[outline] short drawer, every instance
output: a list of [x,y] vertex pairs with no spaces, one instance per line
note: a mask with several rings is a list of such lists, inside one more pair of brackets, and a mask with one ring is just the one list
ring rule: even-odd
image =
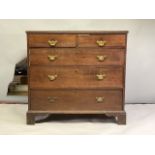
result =
[[110,47],[125,48],[126,44],[126,35],[124,34],[100,34],[96,35],[94,34],[90,34],[88,35],[79,35],[78,40],[78,46],[81,47],[101,47],[99,48]]
[[75,47],[76,45],[76,35],[70,34],[29,34],[28,37],[28,43],[29,47]]
[[35,110],[59,112],[72,111],[76,113],[78,111],[82,112],[83,111],[87,111],[91,113],[91,111],[102,111],[106,110],[113,111],[117,111],[122,110],[122,91],[120,90],[71,90],[67,90],[63,91],[61,90],[57,90],[51,91],[53,90],[48,91],[38,90],[32,90],[31,93],[30,98],[31,106],[30,104],[31,110]]
[[30,53],[29,58],[30,64],[35,65],[124,65],[124,61],[125,53],[124,49],[105,49],[81,48],[77,48],[73,49],[69,48],[60,49],[56,48],[53,49],[49,48],[50,49],[44,48],[36,48],[34,49],[30,49]]
[[121,67],[96,67],[92,66],[86,67],[82,66],[77,67],[77,66],[66,66],[61,67],[57,66],[31,66],[30,71],[30,76],[29,74],[30,80],[30,88],[47,89],[61,89],[66,88],[64,89],[73,88],[77,88],[81,89],[90,88],[94,89],[97,88],[103,89],[101,88],[122,88],[123,86],[123,68]]

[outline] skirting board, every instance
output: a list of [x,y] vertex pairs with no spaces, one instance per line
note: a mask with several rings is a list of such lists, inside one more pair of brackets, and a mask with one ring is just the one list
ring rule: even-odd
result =
[[24,102],[12,101],[0,101],[0,104],[28,104]]

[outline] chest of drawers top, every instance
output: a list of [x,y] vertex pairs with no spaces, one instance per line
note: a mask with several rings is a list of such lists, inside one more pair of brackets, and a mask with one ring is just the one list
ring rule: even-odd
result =
[[27,31],[28,39],[28,46],[31,48],[35,48],[40,47],[38,48],[56,47],[62,48],[69,47],[89,47],[93,48],[97,47],[112,48],[125,48],[126,46],[126,34],[129,32],[125,31],[61,31]]

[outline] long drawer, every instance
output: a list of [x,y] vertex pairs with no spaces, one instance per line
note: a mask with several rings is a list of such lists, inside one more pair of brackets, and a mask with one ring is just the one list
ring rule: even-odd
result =
[[77,48],[73,49],[69,48],[60,49],[56,48],[37,48],[35,49],[30,49],[30,53],[29,58],[30,64],[35,65],[124,65],[124,57],[125,53],[124,49],[98,49],[88,48],[90,49],[82,48]]
[[78,66],[65,66],[61,67],[53,66],[33,66],[33,64],[30,68],[30,76],[29,74],[30,82],[30,88],[47,89],[55,89],[70,88],[85,89],[90,88],[94,89],[99,88],[122,88],[123,86],[123,68],[121,67],[105,67],[85,66],[87,67],[82,66],[76,67]]
[[32,90],[31,93],[30,97],[31,101],[31,110],[37,110],[55,112],[76,111],[74,112],[81,111],[103,111],[107,110],[112,111],[117,111],[122,110],[122,91],[120,90],[93,90],[84,90],[86,91],[80,90],[68,90],[64,91],[58,90],[50,91],[36,90]]

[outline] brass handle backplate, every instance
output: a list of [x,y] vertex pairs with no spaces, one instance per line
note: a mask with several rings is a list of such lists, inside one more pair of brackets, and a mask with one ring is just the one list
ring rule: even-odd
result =
[[97,79],[98,80],[103,80],[106,76],[106,74],[98,74],[96,75]]
[[48,77],[50,81],[53,81],[59,76],[55,75],[48,75]]
[[101,103],[104,102],[104,97],[96,97],[96,99],[97,103]]
[[108,57],[105,55],[99,55],[95,57],[99,60],[98,61],[102,62],[106,60],[105,59]]
[[48,59],[51,61],[53,61],[57,59],[59,57],[56,55],[48,55]]
[[107,43],[107,41],[101,40],[97,40],[96,42],[98,46],[102,47],[106,45],[105,44]]
[[48,44],[53,47],[57,45],[56,44],[59,42],[56,40],[50,40],[49,39]]
[[56,101],[57,97],[49,97],[47,98],[50,103],[54,103]]

